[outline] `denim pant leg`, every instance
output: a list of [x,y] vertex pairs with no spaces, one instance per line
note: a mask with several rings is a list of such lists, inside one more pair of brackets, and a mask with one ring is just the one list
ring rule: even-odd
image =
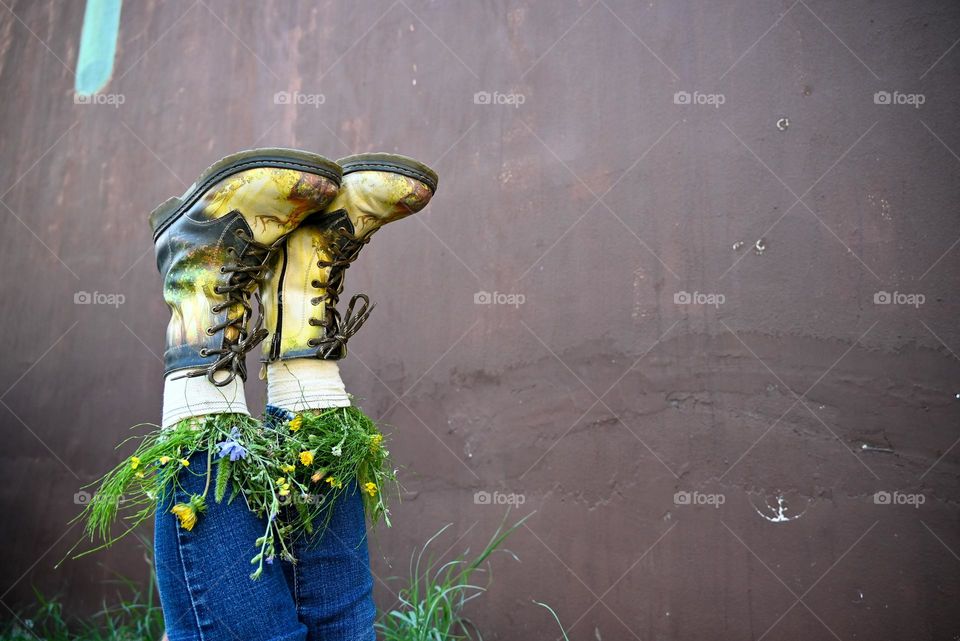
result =
[[283,568],[296,602],[299,618],[308,628],[307,641],[375,641],[376,637],[373,625],[376,613],[373,597],[373,585],[366,534],[365,515],[359,488],[355,480],[345,486],[345,490],[333,507],[334,511],[325,531],[295,542],[296,565],[284,563]]
[[[373,586],[366,532],[365,513],[359,487],[355,480],[347,484],[335,504],[325,531],[321,532],[324,516],[319,517],[314,535],[298,539],[294,544],[294,553],[299,561],[295,564],[283,563],[283,570],[296,601],[299,618],[308,628],[308,641],[375,641],[376,637],[373,625],[376,613],[373,597]],[[291,416],[283,410],[267,406],[267,416],[282,421]]]
[[249,511],[242,496],[238,496],[231,504],[214,502],[212,485],[207,497],[207,509],[190,532],[181,528],[176,517],[169,510],[175,503],[188,501],[190,493],[202,494],[206,480],[207,454],[200,451],[191,457],[189,467],[182,469],[178,476],[180,487],[160,498],[155,521],[155,561],[162,607],[169,641],[305,641],[307,628],[298,621],[295,603],[280,566],[286,563],[279,560],[265,566],[262,576],[255,581],[248,576],[256,568],[248,561],[256,554],[255,539],[264,533],[267,523]]

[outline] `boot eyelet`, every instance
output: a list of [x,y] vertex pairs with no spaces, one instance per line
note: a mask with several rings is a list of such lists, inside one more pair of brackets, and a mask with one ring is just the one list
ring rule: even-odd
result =
[[212,336],[216,333],[215,332],[212,327],[207,327],[206,330],[205,329],[207,335]]
[[225,274],[226,272],[226,268],[225,266],[221,266],[219,269],[219,270],[221,274]]
[[199,354],[201,357],[205,357],[209,356],[209,352],[207,348],[202,348],[199,350]]
[[314,339],[309,339],[306,344],[310,347],[317,347],[318,345],[318,341]]
[[314,279],[314,280],[311,281],[311,286],[315,288],[320,288],[321,286],[321,284],[319,280]]

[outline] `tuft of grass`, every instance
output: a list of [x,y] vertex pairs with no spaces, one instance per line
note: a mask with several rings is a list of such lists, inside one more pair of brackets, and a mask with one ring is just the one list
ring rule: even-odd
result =
[[[419,550],[412,553],[406,585],[398,591],[400,606],[382,615],[375,626],[385,641],[483,641],[482,632],[462,613],[466,603],[482,595],[488,588],[474,583],[474,574],[486,571],[482,566],[508,537],[534,513],[529,514],[508,528],[503,529],[510,511],[508,511],[485,547],[475,558],[468,559],[469,550],[433,570],[434,565],[439,561],[431,556],[426,557],[430,546],[451,524],[446,525],[429,538]],[[553,610],[544,604],[539,604],[550,610],[559,625],[559,620]],[[516,555],[502,549],[517,560]]]
[[156,588],[156,578],[149,541],[141,539],[146,551],[145,557],[150,569],[150,577],[146,588],[119,574],[111,582],[118,586],[117,601],[110,605],[104,600],[100,610],[86,620],[69,620],[64,617],[62,604],[57,597],[47,597],[34,588],[36,602],[30,609],[14,613],[14,619],[0,625],[0,641],[154,641],[162,637],[164,630],[163,616]]

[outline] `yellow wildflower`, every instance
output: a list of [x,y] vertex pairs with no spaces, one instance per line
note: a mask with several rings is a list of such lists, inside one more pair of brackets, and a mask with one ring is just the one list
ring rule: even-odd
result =
[[282,485],[286,483],[286,478],[284,477],[278,477],[275,482],[278,485]]
[[181,503],[174,506],[170,511],[177,516],[180,522],[181,527],[189,531],[193,528],[197,521],[197,513],[191,505]]
[[179,462],[180,462],[182,466],[187,467],[190,465],[189,459],[181,458]]
[[342,482],[335,477],[331,476],[326,479],[327,483],[336,488],[342,488]]
[[363,490],[367,492],[369,496],[373,497],[376,496],[378,490],[376,484],[372,482],[368,482],[364,484]]
[[376,452],[382,442],[383,438],[382,434],[375,434],[370,437],[370,452]]
[[140,479],[144,478],[144,472],[140,471],[137,471],[135,474],[136,478],[140,478]]
[[141,459],[140,458],[136,456],[132,456],[130,459],[131,469],[137,469],[141,461]]
[[302,426],[302,417],[299,415],[292,419],[288,424],[290,431],[297,432]]
[[294,464],[283,464],[280,469],[284,472],[287,473],[292,472],[296,469]]
[[304,466],[308,466],[312,464],[314,460],[314,454],[310,451],[302,451],[299,455],[299,460]]
[[170,460],[171,460],[169,456],[164,456],[159,457],[159,462],[163,465],[167,464]]
[[281,496],[285,496],[289,495],[290,491],[286,485],[284,488],[279,491],[279,495]]

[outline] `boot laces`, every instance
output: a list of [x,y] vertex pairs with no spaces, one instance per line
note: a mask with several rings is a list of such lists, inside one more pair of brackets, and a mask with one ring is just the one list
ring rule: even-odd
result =
[[[325,360],[340,347],[346,355],[346,343],[364,324],[375,306],[366,294],[356,294],[349,301],[345,315],[342,316],[336,307],[344,287],[344,279],[345,271],[358,256],[363,247],[370,241],[370,235],[361,238],[348,231],[344,225],[335,229],[338,237],[333,246],[331,260],[317,260],[317,266],[321,269],[330,268],[326,281],[314,280],[311,284],[314,288],[323,290],[322,294],[310,300],[313,306],[326,302],[323,319],[309,318],[309,325],[324,327],[324,338],[308,340],[308,346],[317,348],[317,356]],[[362,306],[356,310],[357,301],[362,301]]]
[[[226,295],[227,300],[212,307],[211,312],[218,313],[226,309],[242,308],[243,313],[232,318],[228,315],[224,321],[206,328],[207,334],[212,336],[219,332],[225,332],[221,348],[201,348],[200,357],[218,356],[217,360],[205,368],[189,371],[183,376],[188,377],[206,376],[210,383],[220,387],[230,384],[238,375],[245,379],[247,374],[245,356],[265,339],[269,332],[263,327],[263,316],[260,312],[251,332],[247,330],[253,311],[250,301],[253,295],[262,309],[260,294],[251,294],[251,284],[262,282],[270,257],[282,244],[285,238],[281,238],[271,245],[254,240],[244,229],[236,229],[235,235],[248,244],[241,258],[232,247],[227,251],[237,256],[236,262],[220,266],[220,272],[229,275],[224,283],[217,285],[214,289],[214,293]],[[227,338],[225,329],[232,327],[237,331],[237,339]],[[229,372],[224,380],[216,380],[215,373],[222,370]]]

